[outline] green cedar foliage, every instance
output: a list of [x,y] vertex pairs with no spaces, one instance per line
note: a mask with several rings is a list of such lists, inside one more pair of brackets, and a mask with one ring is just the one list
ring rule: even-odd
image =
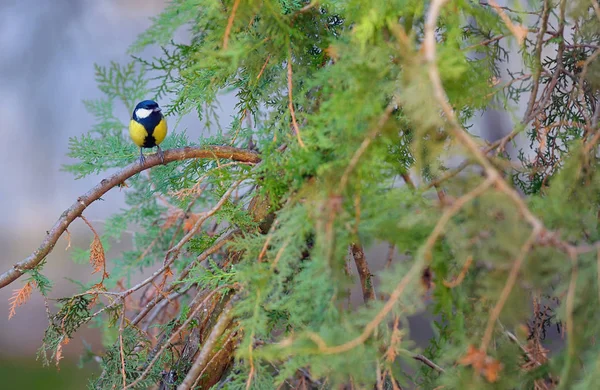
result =
[[[484,182],[484,172],[476,165],[438,183],[447,204],[443,206],[428,182],[445,177],[448,161],[457,158],[474,163],[452,134],[440,109],[423,56],[424,27],[432,3],[419,0],[330,0],[314,2],[295,0],[173,0],[131,47],[132,63],[96,68],[96,77],[104,98],[84,103],[97,122],[89,132],[70,140],[70,156],[77,160],[64,168],[78,178],[129,165],[138,155],[126,132],[127,119],[115,116],[115,106],[130,110],[142,98],[159,98],[172,125],[185,114],[196,113],[201,123],[214,124],[215,108],[221,93],[235,90],[237,103],[229,125],[209,137],[199,127],[183,130],[173,125],[162,148],[218,144],[259,150],[263,161],[255,167],[212,160],[188,160],[155,167],[128,180],[122,193],[128,206],[108,219],[100,239],[105,247],[132,234],[133,249],[109,260],[110,275],[102,287],[115,292],[121,282],[128,288],[139,282],[138,270],[158,270],[170,248],[184,236],[180,218],[173,223],[173,209],[195,213],[212,208],[234,182],[244,180],[238,194],[225,202],[187,245],[170,269],[175,276],[187,273],[174,290],[181,292],[181,310],[144,326],[121,322],[123,308],[103,298],[93,302],[86,285],[79,296],[59,300],[58,313],[52,316],[41,352],[57,355],[62,342],[85,322],[103,327],[106,350],[101,355],[103,372],[89,387],[107,389],[122,386],[121,348],[126,356],[126,383],[139,379],[136,389],[160,382],[162,368],[177,370],[176,383],[181,383],[193,359],[171,345],[142,379],[141,375],[157,352],[146,330],[158,329],[159,346],[191,316],[194,291],[224,289],[214,304],[224,306],[232,286],[239,291],[232,332],[216,341],[216,350],[227,351],[228,338],[235,333],[234,360],[213,383],[224,389],[295,387],[331,388],[350,383],[357,388],[525,388],[559,385],[563,388],[588,388],[597,381],[600,350],[594,339],[600,329],[597,256],[599,183],[595,147],[599,110],[598,11],[587,2],[532,1],[526,13],[519,2],[501,10],[515,24],[532,29],[520,50],[524,66],[514,69],[521,59],[506,47],[516,41],[496,9],[485,2],[457,0],[444,5],[437,24],[437,64],[446,93],[463,126],[478,135],[480,131],[468,125],[490,106],[513,113],[521,106],[536,114],[514,128],[532,143],[513,160],[497,142],[487,157],[524,196],[524,203],[547,228],[524,253],[532,229],[522,211],[507,194],[492,187],[454,211],[437,241],[427,241],[450,205]],[[404,258],[376,271],[371,260],[377,298],[365,305],[349,304],[349,291],[356,282],[347,249],[356,242],[367,248],[382,242],[391,244]],[[520,255],[525,257],[498,319],[492,323],[492,341],[479,360],[468,347],[481,345],[492,312]],[[408,318],[425,312],[433,315],[431,340],[414,340]],[[275,221],[265,233],[250,206],[259,197],[275,212]],[[241,232],[205,265],[196,264],[196,258],[236,228]],[[216,318],[188,322],[189,334],[209,331]],[[305,148],[297,140],[291,116],[288,85],[291,68],[294,116]],[[543,336],[557,327],[564,339],[558,349]],[[138,53],[151,44],[162,47],[162,55],[146,59]],[[174,32],[184,27],[192,38],[186,43],[173,41]],[[439,371],[414,359],[420,353],[443,369]],[[49,286],[37,269],[30,272],[38,287]],[[541,95],[530,109],[527,94],[535,87]],[[416,189],[401,182],[410,173],[419,178]],[[537,57],[539,29],[549,31],[542,38],[543,55]],[[498,80],[512,60],[509,82]],[[461,274],[464,278],[453,287],[446,284]],[[75,257],[85,261],[90,253],[80,250]],[[190,191],[201,179],[204,192]],[[568,252],[562,243],[583,249]],[[204,344],[187,340],[196,350]],[[474,263],[461,272],[468,258]]]

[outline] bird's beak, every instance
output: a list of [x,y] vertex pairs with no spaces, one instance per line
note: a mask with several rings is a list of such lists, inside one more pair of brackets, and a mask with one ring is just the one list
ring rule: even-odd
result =
[[153,112],[161,112],[161,108],[159,107],[157,107],[153,109]]

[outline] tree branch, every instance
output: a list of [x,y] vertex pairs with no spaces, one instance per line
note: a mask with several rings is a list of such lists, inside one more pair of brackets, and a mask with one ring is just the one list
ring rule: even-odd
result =
[[[73,220],[79,216],[93,202],[101,197],[110,190],[136,174],[142,171],[161,164],[160,157],[156,154],[147,157],[144,165],[135,162],[109,177],[103,180],[84,195],[80,196],[72,206],[65,210],[36,251],[22,261],[14,264],[12,268],[0,275],[0,289],[8,285],[23,275],[25,271],[35,267],[51,252],[58,240]],[[164,163],[189,159],[200,158],[208,159],[221,158],[250,163],[257,163],[261,161],[258,154],[249,150],[241,149],[225,146],[215,146],[202,147],[188,147],[164,151]]]
[[372,300],[376,299],[375,291],[373,286],[372,277],[365,255],[362,245],[354,243],[351,247],[352,254],[357,268],[360,279],[364,302],[367,303]]
[[135,380],[122,390],[133,388],[139,384],[148,374],[153,366],[162,354],[171,344],[182,330],[186,329],[189,324],[195,319],[195,316],[209,299],[211,299],[216,293],[225,288],[236,288],[236,285],[222,285],[211,291],[197,307],[191,312],[186,320],[181,325],[176,328],[166,342],[161,347],[142,373]]
[[178,390],[186,390],[192,388],[192,385],[208,363],[212,352],[219,338],[228,326],[232,319],[232,311],[234,303],[240,298],[236,294],[229,302],[221,314],[217,322],[214,326],[209,336],[203,345],[202,349],[182,383],[178,386]]
[[412,356],[412,358],[423,363],[433,369],[441,373],[444,373],[445,371],[444,369],[423,355],[419,354],[417,354]]

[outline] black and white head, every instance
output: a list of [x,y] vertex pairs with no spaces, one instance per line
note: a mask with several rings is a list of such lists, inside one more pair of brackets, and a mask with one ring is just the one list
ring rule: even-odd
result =
[[145,100],[138,103],[134,110],[133,115],[133,119],[137,121],[141,121],[148,118],[153,116],[160,117],[162,116],[161,109],[156,101],[150,100]]

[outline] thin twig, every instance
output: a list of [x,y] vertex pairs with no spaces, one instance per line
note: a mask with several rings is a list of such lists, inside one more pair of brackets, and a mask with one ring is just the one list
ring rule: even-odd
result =
[[[500,8],[506,11],[514,13],[527,14],[534,15],[538,15],[539,13],[540,12],[528,11],[520,11],[504,6],[502,6],[498,8]],[[479,4],[483,6],[491,6],[491,4],[480,1]]]
[[123,388],[127,388],[126,378],[125,357],[124,353],[123,340],[123,336],[125,317],[125,304],[123,304],[123,305],[120,324],[119,329],[119,344],[121,363],[121,370],[123,382]]
[[[563,58],[565,47],[564,30],[565,24],[566,0],[560,0],[560,10],[558,31],[555,33],[553,38],[561,38],[558,44],[556,60],[557,65],[552,76],[552,78],[542,94],[541,101],[537,104],[537,108],[523,119],[523,124],[527,123],[535,118],[545,110],[553,95],[552,92],[558,83],[560,74],[565,73]],[[544,69],[538,69],[542,71]]]
[[229,38],[231,30],[240,1],[241,0],[235,0],[230,14],[224,35],[223,42],[223,48],[224,50],[228,48]]
[[506,37],[506,35],[501,35],[494,37],[466,47],[460,50],[464,51],[468,51],[480,46],[487,46],[492,43],[500,40]]
[[[236,235],[240,233],[240,230],[235,230],[221,237],[211,247],[207,249],[185,268],[181,273],[176,281],[172,282],[170,286],[166,289],[166,293],[170,293],[176,288],[180,286],[182,281],[187,277],[192,268],[206,260],[210,256],[219,250]],[[131,322],[132,325],[136,325],[160,302],[165,299],[163,295],[158,295],[156,299],[148,303],[136,317]]]
[[541,55],[543,47],[543,38],[546,31],[550,12],[549,5],[549,0],[544,0],[544,5],[542,13],[542,19],[537,38],[535,53],[534,55],[536,67],[533,74],[533,87],[524,117],[523,118],[522,122],[529,122],[530,115],[533,110],[539,87],[541,72]]
[[319,4],[319,1],[317,0],[312,0],[311,2],[303,7],[296,12],[299,13],[303,13],[307,12]]
[[264,72],[270,59],[271,54],[269,54],[266,59],[259,72],[259,73],[256,78],[257,82],[260,79]]
[[514,262],[504,287],[501,292],[500,297],[491,312],[484,333],[479,350],[484,352],[486,351],[493,334],[494,325],[497,321],[515,283],[522,265],[540,232],[539,230],[534,229],[521,248],[519,254]]
[[429,77],[433,87],[434,95],[441,107],[451,127],[453,134],[474,157],[484,169],[489,179],[492,180],[499,190],[507,195],[516,205],[523,216],[534,229],[535,231],[539,232],[543,231],[543,224],[528,208],[520,195],[503,180],[501,175],[482,152],[475,141],[471,137],[462,127],[458,121],[455,112],[448,102],[448,99],[444,90],[436,63],[436,48],[435,31],[440,10],[443,5],[447,0],[433,0],[430,7],[425,24],[424,55],[428,65],[428,69]]
[[570,255],[572,268],[570,281],[567,293],[566,302],[566,312],[567,346],[567,351],[566,362],[563,368],[561,376],[561,383],[568,383],[568,377],[571,371],[571,367],[574,359],[577,359],[576,352],[576,347],[574,337],[575,328],[574,327],[574,319],[573,314],[575,303],[576,286],[577,282],[578,272],[577,256],[575,252],[571,250]]
[[520,46],[524,43],[528,30],[521,25],[515,25],[505,12],[503,8],[498,5],[494,0],[489,0],[489,3],[499,15],[509,30],[516,38]]
[[595,13],[599,21],[600,21],[600,6],[597,1],[598,0],[590,0],[591,3],[593,8],[594,8]]
[[425,364],[431,368],[441,373],[444,373],[445,371],[444,369],[426,357],[420,354],[417,354],[412,356],[415,360],[419,361]]
[[453,281],[449,282],[445,280],[443,282],[444,286],[448,288],[454,288],[460,284],[464,279],[471,264],[473,260],[473,256],[469,255],[459,274]]
[[289,244],[291,240],[291,237],[288,237],[284,243],[282,244],[275,257],[272,263],[270,268],[271,270],[275,270],[285,250]]
[[394,258],[394,253],[395,255],[396,248],[395,244],[390,243],[388,247],[387,260],[386,259],[385,269],[388,269],[391,265]]
[[234,182],[220,199],[214,207],[207,211],[202,213],[196,222],[186,235],[174,246],[167,253],[177,254],[182,248],[197,232],[205,221],[219,211],[224,204],[229,198],[232,193],[237,187],[244,179],[241,179]]
[[416,187],[412,179],[408,173],[402,173],[401,176],[408,187],[414,190]]
[[292,124],[298,140],[299,145],[303,148],[305,148],[305,145],[301,138],[299,126],[296,119],[294,107],[293,102],[293,84],[292,75],[293,77],[292,70],[292,58],[291,45],[290,45],[288,58],[287,65],[287,73],[288,95],[288,108],[289,108],[292,120]]
[[386,124],[397,105],[394,101],[388,105],[379,119],[376,125],[368,132],[366,137],[361,144],[354,154],[349,163],[342,176],[340,181],[340,185],[339,189],[340,191],[345,188],[350,174],[353,170],[361,157],[377,134],[379,133],[385,124]]

